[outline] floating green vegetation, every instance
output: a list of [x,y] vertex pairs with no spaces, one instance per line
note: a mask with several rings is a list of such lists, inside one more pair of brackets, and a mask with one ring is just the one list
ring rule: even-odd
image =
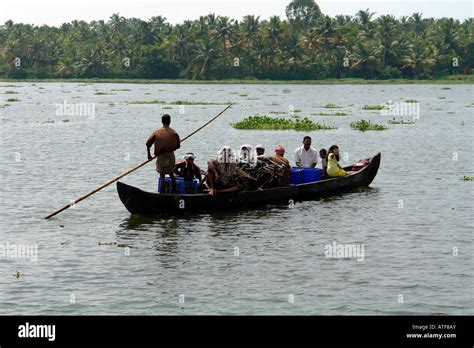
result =
[[65,123],[69,122],[69,119],[63,119],[62,122],[66,122]]
[[198,101],[180,101],[168,102],[160,100],[153,100],[151,101],[140,101],[130,102],[127,104],[158,104],[179,105],[226,105],[230,103],[231,102],[225,103],[204,102]]
[[275,114],[279,115],[280,114],[286,114],[289,112],[283,111],[272,111],[268,112],[271,114]]
[[23,86],[15,85],[1,85],[0,88],[19,88]]
[[238,95],[241,97],[245,97],[248,96],[248,93],[239,93]]
[[0,108],[5,108],[11,106],[11,104],[5,103],[7,104],[0,105]]
[[447,114],[455,114],[455,112],[454,112],[450,111],[452,112],[447,112]]
[[409,99],[404,102],[408,103],[415,103],[419,102],[415,99]]
[[282,92],[285,93],[289,93],[292,91],[289,89],[283,89]]
[[20,101],[20,99],[14,98],[10,98],[5,101],[10,102],[16,102]]
[[49,119],[43,122],[44,123],[54,123],[55,121],[51,119]]
[[18,92],[14,91],[7,90],[9,91],[5,91],[4,94],[20,94]]
[[111,89],[111,91],[132,91],[129,89]]
[[301,109],[293,109],[292,112],[296,113],[300,113],[301,111]]
[[439,97],[436,99],[446,99],[446,97]]
[[383,110],[385,107],[385,105],[366,105],[361,109],[368,110]]
[[99,242],[98,245],[101,246],[115,246],[124,248],[131,247],[128,244],[124,243],[119,243],[115,241],[111,242]]
[[98,91],[98,92],[93,93],[96,95],[113,95],[113,93],[105,92]]
[[376,130],[384,130],[388,128],[386,126],[372,123],[367,120],[363,119],[357,122],[353,122],[349,125],[352,129],[356,129],[361,131]]
[[21,273],[18,271],[17,270],[14,274],[13,272],[13,276],[17,279],[21,276]]
[[250,130],[248,129],[271,130],[286,130],[293,129],[299,131],[324,130],[332,129],[336,129],[336,127],[333,127],[316,123],[312,121],[307,118],[292,120],[293,119],[277,118],[272,118],[268,116],[260,115],[253,115],[255,116],[250,116],[241,121],[234,124],[232,126],[237,129],[243,129]]
[[394,117],[393,119],[389,120],[388,121],[389,124],[415,124],[415,121],[413,120],[409,120],[397,119]]
[[442,87],[441,90],[449,90],[452,88],[448,87]]
[[140,101],[130,102],[127,104],[166,104],[166,102],[165,101],[157,100],[154,100],[150,101]]
[[344,112],[340,112],[338,111],[334,113],[323,113],[325,112],[317,113],[313,113],[310,115],[323,116],[347,116],[348,114]]
[[337,104],[332,103],[328,103],[324,105],[323,108],[340,108],[340,106],[335,105]]
[[460,180],[467,181],[474,181],[474,176],[464,176],[460,178]]
[[166,109],[172,109],[172,107],[170,106],[164,106],[161,108]]
[[191,101],[173,101],[175,102],[170,102],[167,104],[176,105],[225,105],[230,104],[230,102],[224,103],[206,102],[199,101],[195,102]]

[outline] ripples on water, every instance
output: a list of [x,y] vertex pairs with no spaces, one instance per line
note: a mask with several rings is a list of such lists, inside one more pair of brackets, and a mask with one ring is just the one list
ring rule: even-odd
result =
[[[0,86],[0,92],[14,89],[20,101],[0,110],[1,125],[0,176],[1,192],[0,243],[38,243],[38,262],[21,259],[0,259],[0,308],[4,314],[473,314],[472,287],[472,183],[459,180],[462,175],[473,175],[472,85],[454,85],[445,90],[439,85],[302,86],[298,85],[126,85],[127,91],[117,91],[112,95],[94,95],[96,91],[123,89],[124,85],[102,84],[81,85],[52,83],[39,84],[23,83],[17,88]],[[174,127],[184,136],[220,110],[222,106],[185,106],[183,115],[177,106],[168,111],[157,105],[127,105],[128,101],[153,100],[233,101],[238,103],[215,123],[184,143],[178,155],[193,150],[201,166],[224,142],[236,148],[243,143],[265,143],[268,152],[278,143],[285,145],[289,158],[304,134],[288,131],[240,131],[232,129],[229,124],[253,114],[288,110],[289,105],[302,110],[301,115],[340,127],[333,131],[310,132],[316,148],[337,143],[349,156],[348,163],[382,151],[382,164],[378,175],[370,188],[308,202],[297,202],[294,208],[279,204],[257,209],[186,215],[182,218],[160,215],[147,217],[131,216],[121,204],[112,186],[48,221],[41,219],[46,214],[145,158],[144,139],[159,123],[160,113],[172,113]],[[385,124],[386,118],[373,111],[362,110],[362,106],[416,98],[421,104],[421,116],[415,125],[390,125],[388,131],[360,133],[349,128],[349,123],[362,117]],[[325,246],[334,242],[364,244],[365,260],[325,258]],[[96,117],[56,116],[54,103],[96,102]],[[156,174],[152,165],[125,177],[124,181],[149,191],[156,190]],[[315,112],[329,112],[320,106],[335,102],[348,117],[309,116]],[[98,244],[114,241],[129,245],[129,249]],[[241,91],[249,94],[248,98],[237,96]],[[18,279],[12,276],[17,270],[21,275]],[[452,161],[455,152],[459,161]]]

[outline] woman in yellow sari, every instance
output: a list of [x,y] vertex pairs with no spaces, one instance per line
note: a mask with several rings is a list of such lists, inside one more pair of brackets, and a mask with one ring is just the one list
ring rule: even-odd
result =
[[329,149],[328,153],[327,162],[327,173],[329,177],[342,177],[348,175],[348,173],[343,169],[342,168],[338,162],[339,158],[339,147],[336,145],[332,145]]

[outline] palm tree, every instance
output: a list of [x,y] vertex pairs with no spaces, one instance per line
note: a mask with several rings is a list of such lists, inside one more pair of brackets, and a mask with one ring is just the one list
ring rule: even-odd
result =
[[438,53],[436,49],[433,45],[428,45],[424,44],[421,40],[417,39],[412,47],[401,59],[403,64],[402,69],[406,71],[411,76],[417,76],[421,74],[429,74],[431,68],[435,66],[437,59]]
[[232,32],[232,24],[233,20],[229,20],[229,18],[227,17],[218,16],[216,26],[216,32],[214,36],[214,37],[222,42],[222,44],[224,55],[224,65],[227,66],[227,49],[230,45],[230,44],[227,40],[228,36],[230,36]]
[[189,64],[188,69],[191,72],[195,73],[195,77],[206,79],[210,77],[209,75],[213,65],[219,56],[218,55],[218,51],[215,46],[215,43],[208,37],[204,37],[198,42],[193,50],[191,63]]
[[375,15],[375,12],[370,12],[368,8],[365,10],[359,10],[356,14],[355,19],[356,21],[359,25],[361,29],[361,33],[360,36],[364,39],[372,39],[374,35],[375,31],[373,22],[371,21],[373,16]]
[[242,21],[240,25],[241,36],[243,43],[244,47],[248,49],[252,46],[252,43],[255,37],[259,30],[260,23],[259,20],[260,16],[246,15],[248,16],[244,16]]
[[412,25],[415,35],[418,36],[422,34],[424,32],[425,28],[424,22],[422,18],[422,13],[420,13],[416,12],[418,13],[413,13],[411,17],[409,19],[409,23]]
[[386,61],[387,51],[390,45],[391,45],[397,34],[397,23],[395,19],[392,15],[384,15],[377,18],[376,36],[380,43],[380,49],[382,57],[381,64],[382,62],[382,67],[385,67]]
[[369,42],[358,41],[353,48],[353,50],[349,55],[349,61],[352,62],[349,69],[358,71],[358,70],[362,73],[362,77],[367,78],[374,78],[377,74],[380,68],[380,60],[378,55],[379,51],[377,46],[373,43]]

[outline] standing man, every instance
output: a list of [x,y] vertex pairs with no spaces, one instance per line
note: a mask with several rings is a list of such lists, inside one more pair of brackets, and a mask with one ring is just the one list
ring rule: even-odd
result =
[[298,167],[314,168],[316,167],[318,155],[316,150],[311,145],[312,140],[310,136],[305,136],[303,140],[303,145],[295,150],[295,162]]
[[165,175],[167,174],[171,177],[173,188],[173,192],[177,194],[176,180],[174,172],[175,170],[175,158],[174,151],[180,148],[180,139],[175,130],[169,127],[171,120],[171,116],[165,113],[162,117],[162,127],[154,131],[148,138],[146,142],[148,159],[152,158],[150,151],[150,147],[154,144],[154,154],[157,158],[156,163],[156,170],[160,175],[160,187],[164,187]]

